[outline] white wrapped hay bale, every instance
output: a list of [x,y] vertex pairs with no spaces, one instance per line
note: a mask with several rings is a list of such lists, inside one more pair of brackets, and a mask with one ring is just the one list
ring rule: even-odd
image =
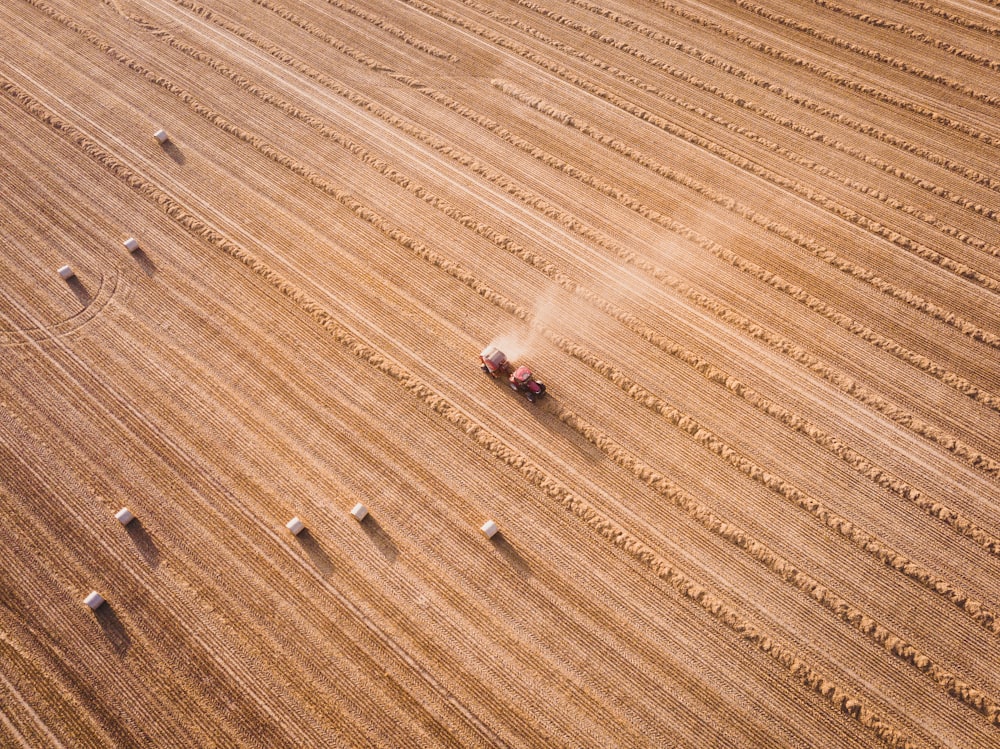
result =
[[137,239],[133,237],[130,237],[123,242],[126,249],[130,252],[134,252],[139,249],[139,243]]
[[64,265],[58,269],[58,273],[63,280],[68,280],[74,277],[75,273],[69,265]]
[[122,507],[115,515],[115,517],[123,526],[127,526],[134,518],[134,514],[126,507]]
[[366,517],[368,513],[368,509],[364,504],[359,502],[354,507],[351,511],[351,515],[360,522]]
[[84,600],[84,603],[92,610],[96,610],[104,603],[105,599],[96,591],[91,591]]
[[486,522],[480,529],[487,539],[491,539],[495,536],[499,529],[495,521],[491,519]]
[[166,131],[161,128],[154,133],[154,137],[160,144],[164,144],[168,139],[168,135]]
[[297,517],[293,517],[287,524],[286,522],[286,527],[292,534],[297,536],[305,527],[303,522]]

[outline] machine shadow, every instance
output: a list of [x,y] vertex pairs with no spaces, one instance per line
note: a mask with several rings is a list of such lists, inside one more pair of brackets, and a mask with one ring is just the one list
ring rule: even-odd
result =
[[160,556],[158,548],[149,533],[138,518],[134,518],[126,527],[126,531],[129,536],[144,559],[154,569],[160,564]]
[[502,531],[498,531],[492,540],[495,547],[520,578],[527,578],[531,577],[531,569],[529,564],[525,558],[514,548],[504,535]]
[[118,655],[123,656],[127,653],[131,645],[131,639],[113,608],[106,602],[95,611],[95,616],[113,649]]
[[327,552],[322,548],[315,536],[311,533],[309,529],[305,528],[295,537],[299,544],[306,552],[317,569],[324,577],[330,575],[333,571],[334,566],[331,558]]
[[184,165],[186,161],[186,157],[176,144],[169,140],[161,146],[164,151],[173,161],[179,165]]
[[65,281],[81,305],[85,307],[91,302],[92,296],[77,276],[73,276]]
[[146,254],[142,248],[139,248],[131,253],[133,257],[141,269],[147,276],[152,277],[156,271],[156,267],[151,258]]
[[528,401],[523,395],[511,392],[510,395],[521,401],[521,407],[534,418],[534,420],[554,435],[575,446],[583,457],[592,464],[604,461],[607,457],[603,451],[562,419],[560,415],[565,409],[556,398],[548,394],[533,403]]
[[395,562],[398,556],[398,548],[376,519],[369,514],[361,523],[363,529],[366,534],[372,541],[376,547],[385,558],[391,564]]

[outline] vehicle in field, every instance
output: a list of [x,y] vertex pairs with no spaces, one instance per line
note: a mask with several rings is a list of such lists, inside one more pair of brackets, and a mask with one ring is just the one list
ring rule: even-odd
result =
[[495,379],[506,378],[508,384],[511,389],[524,394],[530,402],[534,402],[545,394],[546,386],[540,381],[534,378],[532,371],[526,366],[521,365],[515,369],[504,353],[498,348],[494,346],[488,346],[480,353],[481,369]]

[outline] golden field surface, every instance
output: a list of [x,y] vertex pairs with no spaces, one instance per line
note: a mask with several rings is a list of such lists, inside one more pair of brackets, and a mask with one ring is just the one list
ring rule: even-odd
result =
[[[0,4],[0,512],[0,747],[1000,747],[1000,1],[981,0],[8,0]],[[535,404],[479,371],[478,353],[490,342],[535,371],[549,393]],[[83,601],[92,590],[107,601],[92,611]],[[479,528],[492,518],[501,531],[490,539]]]

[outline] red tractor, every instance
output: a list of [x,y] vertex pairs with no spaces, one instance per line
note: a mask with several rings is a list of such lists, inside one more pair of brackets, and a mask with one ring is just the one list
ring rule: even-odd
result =
[[504,376],[512,390],[524,393],[529,401],[533,402],[545,395],[546,387],[542,382],[535,379],[530,369],[525,366],[520,366],[514,369],[504,353],[494,346],[489,346],[480,353],[481,369],[496,380]]

